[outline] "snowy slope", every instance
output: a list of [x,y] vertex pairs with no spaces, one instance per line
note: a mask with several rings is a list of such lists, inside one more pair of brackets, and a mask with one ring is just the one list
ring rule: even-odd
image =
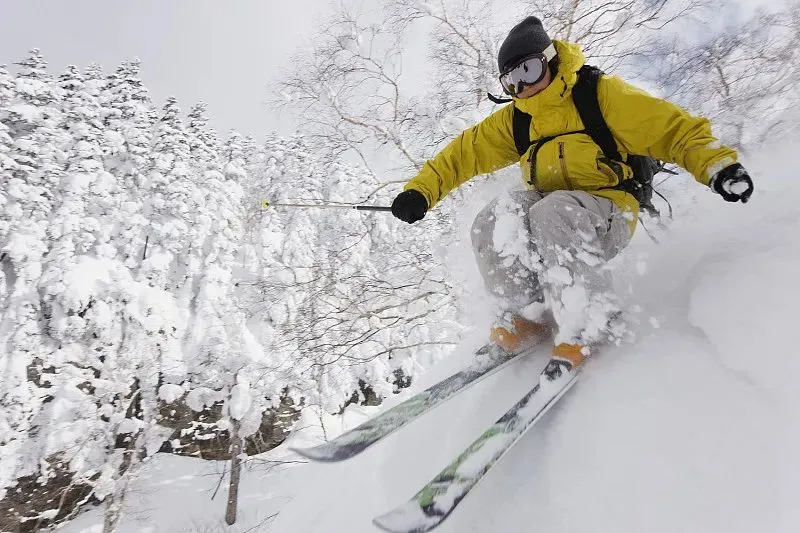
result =
[[[636,342],[604,350],[591,360],[578,385],[491,472],[438,531],[442,533],[503,531],[592,532],[792,532],[800,530],[800,510],[795,496],[800,478],[800,389],[795,382],[800,373],[800,351],[796,346],[800,317],[800,189],[795,170],[800,162],[792,146],[746,162],[758,184],[756,194],[748,205],[731,205],[701,188],[675,185],[679,215],[658,247],[640,232],[620,263],[616,278],[630,305],[640,307]],[[184,459],[158,457],[129,502],[139,510],[128,518],[120,531],[265,531],[278,533],[375,532],[370,519],[407,499],[530,387],[547,358],[544,351],[505,370],[354,459],[340,464],[308,465],[267,472],[263,463],[252,462],[243,482],[240,524],[230,529],[222,528],[225,488],[210,502],[221,467]],[[414,388],[418,390],[462,366],[481,335],[479,327],[459,352],[433,368]],[[334,432],[356,424],[375,411],[356,407],[327,429]],[[89,512],[64,531],[90,531],[100,518]],[[312,427],[299,431],[293,444],[314,440],[319,432]],[[293,458],[282,447],[259,459]]]

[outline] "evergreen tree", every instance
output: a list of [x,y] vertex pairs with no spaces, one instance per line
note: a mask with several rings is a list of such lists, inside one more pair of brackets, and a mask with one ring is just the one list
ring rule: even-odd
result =
[[38,50],[34,48],[28,58],[18,64],[22,67],[16,81],[18,99],[6,111],[6,123],[15,142],[15,148],[12,152],[12,156],[20,166],[17,176],[30,186],[39,187],[44,201],[35,207],[42,212],[32,218],[46,218],[46,212],[51,206],[52,199],[50,192],[58,184],[63,166],[64,156],[63,148],[68,139],[58,131],[62,120],[57,101],[61,95],[59,89],[52,84],[52,79],[46,72],[46,64]]
[[116,245],[128,268],[139,268],[145,250],[149,220],[143,215],[141,198],[147,198],[150,184],[145,178],[151,155],[152,130],[156,117],[148,92],[139,78],[140,64],[138,60],[124,62],[110,79],[97,75],[98,86],[108,109],[105,120],[117,135],[113,147],[107,148],[104,163],[107,170],[115,175],[120,186],[128,194],[119,204],[120,223],[117,227],[118,237]]
[[260,148],[256,140],[252,136],[248,135],[242,139],[241,146],[245,165],[250,166],[256,162],[261,154]]
[[217,159],[219,155],[221,145],[217,134],[215,130],[209,126],[209,120],[206,114],[207,105],[204,103],[199,103],[192,106],[188,114],[187,133],[189,137],[190,152],[195,163],[202,170],[210,169],[218,167]]
[[60,107],[63,114],[63,121],[62,126],[70,133],[67,158],[67,165],[79,158],[100,160],[103,152],[102,147],[104,128],[101,118],[102,109],[96,96],[89,91],[82,75],[76,66],[70,65],[58,78],[58,86],[63,91]]
[[52,88],[50,84],[52,79],[47,70],[47,63],[38,49],[35,48],[29,51],[29,56],[16,64],[19,68],[17,83],[17,87],[25,102],[42,107],[52,104],[56,100]]
[[[14,200],[12,195],[16,193],[13,187],[19,185],[18,180],[15,176],[15,172],[19,170],[17,162],[12,158],[11,154],[14,148],[14,142],[9,133],[8,127],[0,120],[0,182],[7,185],[0,190],[0,256],[5,257],[4,252],[12,223],[20,214],[19,209],[19,204]],[[4,276],[0,268],[0,276]],[[11,205],[16,206],[14,210]],[[4,308],[0,304],[0,309]]]
[[4,65],[0,64],[0,108],[6,107],[14,97],[16,92],[16,89],[14,80]]
[[[15,463],[14,476],[36,474],[42,467],[42,450],[50,433],[47,417],[46,403],[52,400],[50,380],[59,358],[57,347],[48,336],[47,326],[51,311],[39,296],[43,259],[50,245],[47,233],[54,200],[53,193],[63,176],[65,135],[60,133],[61,117],[57,104],[60,93],[45,70],[46,65],[38,50],[33,50],[27,59],[19,63],[21,70],[15,81],[16,95],[2,113],[7,135],[12,141],[4,156],[12,160],[5,165],[5,174],[11,173],[11,179],[7,182],[3,221],[7,228],[2,250],[4,274],[8,285],[0,341],[11,379],[4,386],[4,397],[8,398],[11,433],[6,441]],[[27,436],[37,433],[41,438],[28,442]]]
[[186,223],[200,196],[194,193],[194,183],[191,177],[191,159],[188,138],[179,115],[180,111],[176,99],[171,97],[167,100],[155,128],[153,144],[144,185],[150,192],[143,209],[143,215],[149,219],[151,231],[148,257],[142,264],[143,274],[156,287],[174,289],[185,284],[186,260],[179,257],[182,252],[189,247],[197,230]]

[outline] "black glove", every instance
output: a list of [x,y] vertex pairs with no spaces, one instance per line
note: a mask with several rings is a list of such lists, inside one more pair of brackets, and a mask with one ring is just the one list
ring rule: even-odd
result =
[[410,189],[400,193],[393,202],[391,207],[392,213],[396,218],[408,223],[414,223],[424,218],[428,208],[427,202],[424,196],[418,190]]
[[755,189],[751,178],[741,164],[736,163],[722,169],[713,176],[710,183],[710,187],[719,194],[728,202],[735,202],[740,201],[746,204]]

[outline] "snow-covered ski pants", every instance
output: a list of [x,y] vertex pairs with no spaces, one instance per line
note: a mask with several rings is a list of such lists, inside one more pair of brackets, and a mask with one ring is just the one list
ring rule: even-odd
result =
[[489,291],[501,298],[507,310],[518,313],[535,302],[543,302],[550,311],[558,327],[556,342],[591,343],[606,338],[609,317],[619,311],[617,299],[611,292],[611,277],[604,265],[628,244],[631,234],[623,214],[610,200],[581,191],[558,191],[544,195],[534,190],[512,191],[496,199],[483,208],[474,221],[471,232],[473,247],[481,274]]

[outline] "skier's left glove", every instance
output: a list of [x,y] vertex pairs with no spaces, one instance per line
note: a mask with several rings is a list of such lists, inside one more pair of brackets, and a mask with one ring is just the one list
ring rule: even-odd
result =
[[748,173],[741,164],[735,163],[724,168],[718,172],[712,177],[709,185],[712,189],[723,197],[723,199],[729,202],[735,202],[740,201],[745,204],[748,201],[754,190],[753,182]]

